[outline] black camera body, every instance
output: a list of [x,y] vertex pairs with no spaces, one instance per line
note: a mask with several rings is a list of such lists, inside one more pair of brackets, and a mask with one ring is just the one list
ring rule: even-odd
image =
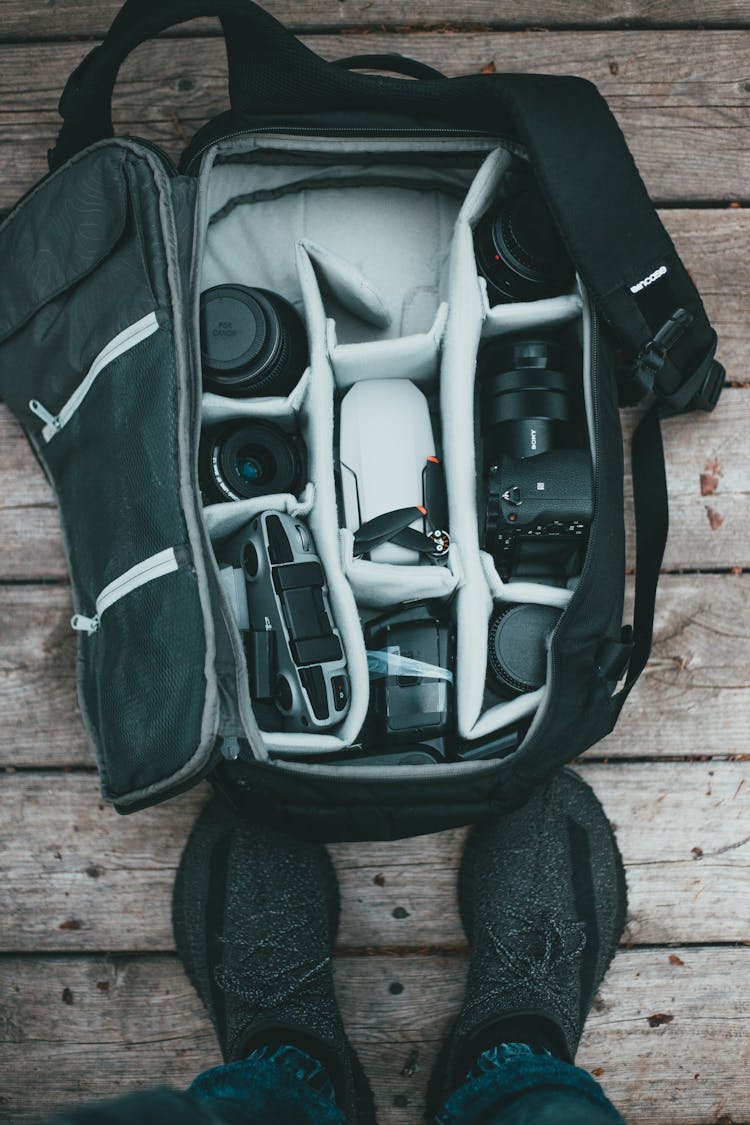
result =
[[490,467],[485,527],[485,549],[492,554],[500,577],[506,581],[520,571],[525,577],[535,577],[560,568],[571,575],[579,570],[593,514],[593,487],[590,457],[586,450],[551,450],[536,457],[517,459],[504,454]]
[[563,583],[580,572],[593,514],[593,478],[584,409],[580,355],[554,338],[511,336],[494,341],[480,353],[478,371],[487,494],[483,540],[486,551],[492,554],[500,577],[506,581],[514,577]]

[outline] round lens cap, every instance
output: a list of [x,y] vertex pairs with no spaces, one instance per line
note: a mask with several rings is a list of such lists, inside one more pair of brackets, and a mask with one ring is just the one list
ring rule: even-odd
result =
[[492,670],[502,685],[516,692],[526,692],[536,690],[545,683],[547,671],[547,641],[562,612],[559,608],[541,605],[528,604],[511,606],[500,611],[494,618],[490,626],[489,643],[489,657]]
[[266,345],[268,334],[268,325],[263,306],[251,289],[238,285],[223,285],[211,288],[203,293],[201,299],[201,350],[204,370],[219,373],[228,373],[242,370],[254,363]]

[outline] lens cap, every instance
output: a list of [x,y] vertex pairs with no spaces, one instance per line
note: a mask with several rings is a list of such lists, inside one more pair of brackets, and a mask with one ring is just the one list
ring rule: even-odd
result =
[[269,322],[264,308],[264,304],[250,288],[238,285],[224,285],[211,288],[201,295],[201,349],[204,372],[210,375],[226,375],[243,371],[255,364],[267,346],[269,334]]
[[491,621],[489,633],[489,662],[491,670],[502,687],[517,694],[536,690],[545,684],[547,672],[547,641],[562,613],[559,608],[532,604],[506,606],[497,613]]

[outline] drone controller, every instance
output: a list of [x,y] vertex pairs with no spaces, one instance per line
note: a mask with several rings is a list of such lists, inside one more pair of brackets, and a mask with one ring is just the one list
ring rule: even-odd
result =
[[252,700],[274,704],[288,730],[308,731],[330,727],[342,721],[349,708],[350,689],[341,637],[333,622],[325,576],[310,530],[304,522],[279,512],[265,512],[253,520],[250,525],[221,545],[218,551],[221,580],[246,641]]

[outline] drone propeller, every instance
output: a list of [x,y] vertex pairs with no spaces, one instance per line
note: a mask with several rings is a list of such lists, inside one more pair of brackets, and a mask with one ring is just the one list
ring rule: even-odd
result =
[[439,558],[446,554],[448,549],[448,538],[446,533],[439,531],[427,534],[410,526],[417,520],[426,517],[426,509],[420,506],[412,506],[385,513],[363,523],[354,536],[354,556],[359,557],[369,553],[383,543],[389,542],[434,558]]

